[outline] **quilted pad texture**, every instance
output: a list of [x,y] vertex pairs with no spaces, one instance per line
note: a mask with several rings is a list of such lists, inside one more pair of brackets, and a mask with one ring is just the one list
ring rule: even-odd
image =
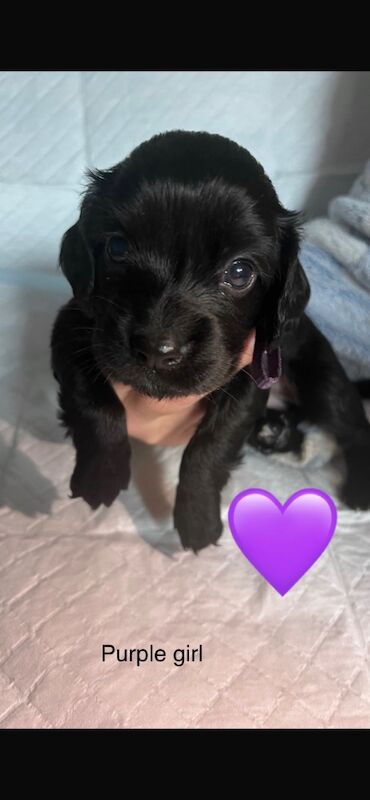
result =
[[[370,513],[347,511],[337,498],[343,465],[332,439],[309,427],[302,459],[289,454],[265,458],[248,447],[223,496],[224,532],[220,546],[194,555],[182,551],[170,520],[182,448],[151,448],[133,441],[133,483],[112,507],[92,513],[82,501],[68,499],[68,484],[74,461],[73,449],[56,423],[56,387],[49,368],[49,335],[57,309],[69,296],[69,287],[55,270],[61,233],[75,220],[85,165],[104,167],[123,157],[135,144],[160,129],[182,127],[213,130],[229,135],[249,147],[279,182],[282,200],[291,205],[309,195],[312,175],[325,189],[322,196],[338,193],[338,185],[349,184],[365,158],[370,125],[367,107],[358,91],[356,109],[360,117],[356,143],[331,141],[332,151],[343,155],[343,172],[326,160],[315,128],[335,96],[338,73],[144,73],[51,73],[0,73],[0,726],[4,728],[133,727],[299,727],[368,727],[370,723],[370,687],[368,657],[370,630]],[[338,526],[330,547],[303,579],[282,599],[251,567],[234,544],[226,523],[228,504],[239,490],[252,486],[269,489],[282,502],[297,489],[313,486],[330,493],[338,506]],[[102,644],[112,644],[122,649],[154,646],[167,651],[165,662],[134,664],[101,659]],[[196,648],[203,644],[203,660],[176,666],[171,655],[176,648]],[[352,77],[343,76],[350,111],[353,98]],[[280,177],[277,165],[286,162],[292,171]],[[356,75],[361,87],[366,77]]]

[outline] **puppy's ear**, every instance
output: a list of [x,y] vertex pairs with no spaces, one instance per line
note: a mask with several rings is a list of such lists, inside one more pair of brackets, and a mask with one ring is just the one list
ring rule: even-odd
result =
[[83,299],[89,295],[94,284],[94,263],[92,254],[82,236],[78,222],[66,231],[62,240],[59,259],[61,268],[72,288],[76,298]]
[[299,320],[310,297],[310,289],[308,281],[298,258],[299,246],[299,226],[300,218],[297,213],[284,210],[283,214],[279,219],[280,257],[280,266],[278,282],[278,298],[275,313],[273,338],[281,338],[283,333],[294,329]]
[[280,344],[283,336],[294,333],[295,328],[309,299],[310,293],[309,284],[298,258],[299,244],[299,215],[294,212],[289,212],[282,208],[278,223],[278,270],[276,279],[270,288],[264,302],[262,316],[256,327],[256,341],[252,365],[248,372],[260,388],[268,389],[282,376],[282,364]]
[[276,277],[267,294],[263,307],[263,315],[259,327],[259,338],[265,347],[270,347],[273,343],[278,344],[283,334],[293,330],[298,322],[308,301],[310,294],[309,284],[298,258],[299,246],[299,227],[300,217],[296,212],[292,212],[282,209],[278,219],[277,234],[277,259],[278,263]]

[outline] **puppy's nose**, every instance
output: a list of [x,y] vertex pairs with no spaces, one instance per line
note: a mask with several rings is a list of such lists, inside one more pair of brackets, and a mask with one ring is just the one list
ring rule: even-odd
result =
[[131,350],[133,355],[138,362],[152,369],[165,369],[176,366],[180,363],[183,357],[183,348],[178,348],[172,339],[168,338],[155,344],[149,341],[146,337],[136,335],[131,338]]

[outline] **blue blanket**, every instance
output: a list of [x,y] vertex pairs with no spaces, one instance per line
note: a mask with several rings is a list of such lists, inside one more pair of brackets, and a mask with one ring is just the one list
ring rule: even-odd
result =
[[307,311],[308,315],[330,341],[351,380],[370,378],[370,160],[346,197],[336,197],[329,205],[328,218],[316,219],[305,225],[305,240],[301,249],[301,261],[311,285],[311,296]]

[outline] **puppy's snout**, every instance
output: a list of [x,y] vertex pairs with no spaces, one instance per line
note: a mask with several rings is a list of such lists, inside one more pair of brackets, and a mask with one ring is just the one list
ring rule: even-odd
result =
[[178,346],[172,337],[168,337],[157,342],[151,340],[147,337],[140,335],[135,335],[131,337],[131,351],[133,356],[138,363],[146,366],[152,369],[161,370],[168,369],[179,365],[183,358],[187,350],[186,346]]

